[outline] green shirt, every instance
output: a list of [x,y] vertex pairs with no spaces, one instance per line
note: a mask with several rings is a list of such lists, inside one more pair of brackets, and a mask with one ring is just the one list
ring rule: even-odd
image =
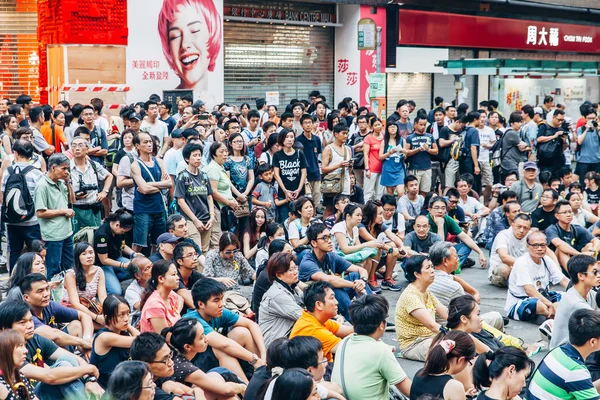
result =
[[[35,210],[55,210],[68,208],[68,190],[66,185],[61,179],[56,183],[50,179],[46,174],[39,180],[34,197]],[[65,216],[58,216],[53,218],[38,218],[42,237],[44,241],[61,241],[73,235],[72,227],[70,219]]]
[[[398,384],[408,377],[399,364],[389,345],[381,341],[377,341],[370,336],[354,334],[343,340],[347,342],[344,352],[344,381],[348,400],[362,400],[366,399],[379,400],[389,400],[388,386]],[[340,371],[341,352],[343,341],[338,346],[331,381],[342,386]]]
[[[446,214],[444,217],[444,236],[441,240],[447,240],[448,234],[449,233],[456,236],[463,232],[459,225],[453,218]],[[438,227],[430,213],[427,216],[430,226],[430,231],[434,233],[438,233]]]
[[[207,175],[210,181],[218,181],[217,192],[224,197],[229,200],[234,199],[231,188],[232,186],[229,176],[226,173],[224,168],[213,160],[206,166],[203,170]],[[220,202],[217,203],[221,206],[225,205]]]

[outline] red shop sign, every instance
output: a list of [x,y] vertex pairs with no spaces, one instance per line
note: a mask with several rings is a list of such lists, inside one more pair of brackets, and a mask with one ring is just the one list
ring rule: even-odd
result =
[[507,19],[411,10],[399,10],[399,33],[398,44],[405,45],[498,49],[539,50],[568,52],[595,53],[600,52],[600,28],[593,26],[526,20]]

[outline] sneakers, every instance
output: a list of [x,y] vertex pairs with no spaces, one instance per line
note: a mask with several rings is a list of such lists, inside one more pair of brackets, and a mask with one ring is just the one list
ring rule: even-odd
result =
[[380,294],[382,291],[381,287],[378,285],[377,280],[372,280],[368,282],[368,285],[374,294]]
[[394,324],[387,321],[386,322],[386,327],[385,331],[395,331],[395,326]]
[[469,258],[467,258],[461,267],[462,268],[470,268],[474,266],[475,265],[475,261]]
[[380,288],[390,290],[395,292],[398,291],[402,290],[402,287],[398,284],[392,279],[390,278],[391,279],[383,280]]

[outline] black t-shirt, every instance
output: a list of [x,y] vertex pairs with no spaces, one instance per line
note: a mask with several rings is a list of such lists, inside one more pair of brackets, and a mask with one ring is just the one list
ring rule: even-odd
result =
[[[538,153],[538,163],[546,165],[555,165],[564,166],[564,156],[562,153],[562,140],[559,135],[559,138],[554,139],[549,142],[543,143],[537,143]],[[538,126],[538,131],[537,138],[541,137],[552,136],[562,129],[553,127],[548,124],[544,123],[539,125]],[[552,142],[556,142],[556,149],[552,157],[548,158],[544,156],[544,152],[540,151],[540,147],[547,144]],[[556,157],[561,157],[557,161]]]
[[191,290],[193,286],[196,282],[201,280],[205,278],[205,276],[196,270],[192,270],[192,272],[186,284],[181,277],[181,275],[178,269],[178,274],[180,278],[180,284],[178,289],[186,288],[190,290]]
[[[364,169],[364,155],[363,151],[354,151],[354,158],[353,169],[362,170]],[[366,138],[370,133],[370,132],[363,136],[358,131],[348,140],[348,145],[352,147],[358,144],[363,143]]]
[[174,366],[174,374],[170,377],[177,382],[185,384],[186,383],[185,379],[190,375],[198,370],[199,368],[189,361],[181,354],[176,352],[173,358]]
[[446,163],[450,160],[450,153],[451,145],[445,147],[441,147],[439,143],[439,139],[449,140],[451,135],[459,135],[459,132],[454,131],[447,126],[443,126],[439,131],[439,137],[437,141],[438,145],[439,151],[437,156],[435,156],[436,160]]
[[487,396],[486,393],[487,392],[484,392],[482,393],[478,396],[476,400],[496,400],[498,399],[493,399]]
[[532,221],[532,227],[537,228],[541,231],[545,231],[548,226],[558,223],[553,210],[546,212],[542,207],[538,207],[531,215]]
[[257,321],[259,320],[259,310],[260,304],[264,295],[269,289],[273,284],[268,280],[266,268],[260,268],[263,266],[259,266],[257,272],[257,277],[256,281],[254,285],[252,296],[252,310],[255,312]]
[[271,373],[267,370],[267,366],[263,365],[257,369],[249,382],[244,395],[244,400],[256,400],[258,394],[262,387],[271,377]]
[[124,149],[125,148],[122,148],[118,150],[114,158],[113,163],[117,165],[118,165],[120,161],[127,153]]
[[[301,150],[295,150],[293,154],[288,155],[282,150],[277,152],[273,155],[272,166],[280,169],[279,174],[286,189],[290,191],[296,191],[299,187],[301,176],[301,170],[307,168],[306,158]],[[281,187],[278,194],[280,198],[285,198],[285,194]],[[301,193],[303,192],[304,188],[302,188]]]
[[[210,182],[206,173],[199,171],[195,176],[186,169],[178,174],[175,183],[174,197],[178,199],[183,198],[191,211],[198,219],[204,223],[208,222],[210,218],[208,200],[208,196],[212,194],[212,188]],[[185,213],[181,212],[185,219],[190,220]]]
[[355,184],[354,189],[354,190],[350,197],[350,201],[357,204],[363,204],[365,203],[364,198],[364,191],[360,186],[356,185]]
[[98,255],[101,254],[106,254],[111,260],[117,260],[122,254],[121,250],[125,243],[125,236],[112,233],[109,222],[105,222],[97,229],[94,235],[94,248],[96,255],[96,261],[97,265],[103,265],[100,261]]
[[599,204],[600,202],[600,187],[595,191],[590,190],[592,189],[587,188],[586,187],[585,192],[587,195],[587,200],[588,204]]
[[172,394],[166,392],[162,389],[162,385],[166,382],[175,380],[171,377],[169,378],[159,378],[155,380],[156,387],[155,390],[154,400],[173,400],[176,396]]
[[26,357],[26,362],[43,368],[45,363],[51,365],[50,358],[56,351],[59,347],[52,341],[46,338],[34,333],[33,337],[26,342],[26,346],[28,353]]

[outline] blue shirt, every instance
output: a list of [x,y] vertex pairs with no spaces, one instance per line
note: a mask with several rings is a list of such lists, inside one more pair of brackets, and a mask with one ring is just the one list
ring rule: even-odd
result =
[[[595,131],[589,131],[583,141],[582,145],[578,146],[579,150],[575,153],[577,162],[586,163],[600,163],[600,153],[597,151],[600,147],[600,138],[598,134],[598,131],[594,130]],[[581,136],[585,127],[580,127],[577,131],[577,137]]]
[[[98,145],[102,149],[108,149],[108,142],[106,132],[101,128],[95,126],[91,133],[90,140],[90,148],[98,147]],[[105,156],[90,156],[90,159],[97,162],[104,167],[105,164]]]
[[321,173],[318,162],[318,155],[322,153],[322,147],[320,138],[314,135],[312,135],[311,139],[308,138],[303,134],[296,138],[296,142],[303,144],[303,149],[304,155],[306,159],[307,171],[307,181],[321,181]]
[[299,279],[304,282],[310,281],[312,276],[316,273],[323,272],[328,275],[337,274],[343,274],[351,265],[351,263],[343,258],[334,253],[327,253],[322,264],[316,257],[312,251],[304,255],[300,264],[299,271]]
[[160,119],[160,120],[166,124],[167,124],[169,134],[170,133],[171,133],[176,125],[177,123],[175,119],[171,116],[169,116],[166,120]]
[[479,133],[477,129],[470,126],[466,128],[464,140],[465,156],[467,158],[471,158],[471,146],[477,146],[477,158],[479,155],[479,150],[480,144]]
[[61,305],[53,301],[50,301],[48,306],[42,310],[42,319],[40,320],[37,316],[33,315],[34,329],[47,325],[53,328],[58,328],[58,323],[68,323],[78,319],[78,311]]
[[[424,151],[419,151],[413,155],[408,158],[409,170],[427,170],[431,169],[431,156],[428,152]],[[412,133],[406,138],[406,142],[410,145],[410,149],[416,149],[423,145],[427,145],[430,149],[434,141],[433,136],[427,133],[423,134]]]
[[222,316],[217,318],[213,318],[208,322],[204,320],[198,311],[190,311],[184,315],[184,318],[190,318],[195,319],[200,322],[204,329],[204,334],[207,335],[210,333],[231,327],[235,325],[239,321],[239,316],[233,312],[225,308],[223,310]]

